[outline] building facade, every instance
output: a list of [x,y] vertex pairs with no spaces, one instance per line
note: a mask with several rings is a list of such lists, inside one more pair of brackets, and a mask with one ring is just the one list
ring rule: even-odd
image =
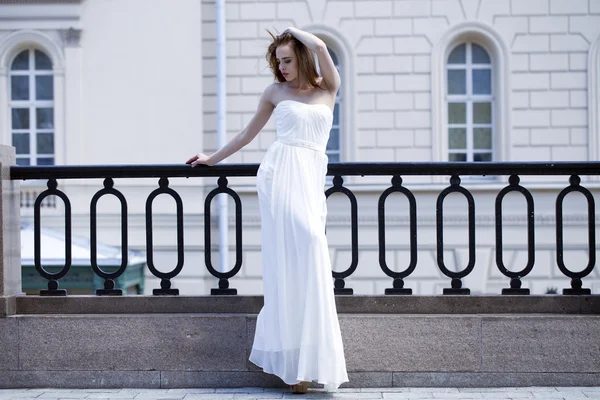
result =
[[[574,161],[599,160],[600,0],[484,0],[226,1],[227,73],[227,129],[229,138],[241,131],[252,117],[263,89],[274,80],[264,57],[269,41],[266,29],[277,32],[292,25],[314,33],[326,42],[342,77],[328,151],[330,161],[460,161]],[[89,0],[23,1],[0,0],[0,139],[15,146],[19,165],[143,164],[182,163],[196,152],[216,150],[216,39],[215,2],[194,0]],[[377,202],[392,177],[347,177],[344,184],[357,195],[359,218],[359,263],[347,285],[358,294],[382,293],[392,282],[379,268]],[[520,180],[535,197],[536,265],[523,284],[537,294],[570,286],[556,266],[555,203],[558,192],[568,185],[568,177],[532,177]],[[463,184],[476,199],[477,263],[464,284],[475,293],[497,293],[509,283],[495,265],[494,232],[494,198],[507,183],[507,177],[464,177]],[[416,194],[418,207],[418,266],[405,284],[419,294],[438,294],[450,283],[436,265],[435,200],[448,183],[447,177],[404,177],[404,184]],[[217,185],[214,179],[174,179],[170,184],[184,197],[186,264],[175,284],[183,293],[204,294],[217,283],[204,266],[203,197]],[[231,178],[230,185],[240,193],[243,202],[244,260],[242,271],[230,284],[244,294],[261,293],[260,224],[253,178]],[[387,263],[391,269],[405,270],[409,259],[409,223],[406,199],[392,196],[386,207]],[[508,269],[521,270],[527,259],[525,199],[510,195],[505,203],[504,259]],[[565,205],[565,262],[575,271],[587,265],[587,219],[583,196],[571,195]],[[465,199],[449,198],[445,211],[445,260],[449,269],[463,269],[468,258]],[[346,270],[351,258],[348,200],[336,194],[329,199],[328,234],[334,270]],[[155,259],[160,268],[171,269],[176,261],[174,203],[167,198],[154,205]],[[131,247],[145,248],[144,201],[158,183],[150,180],[118,180],[115,185],[129,198]],[[72,199],[74,231],[89,236],[89,201],[102,186],[100,181],[59,182]],[[258,163],[276,136],[272,119],[254,141],[227,161],[238,163]],[[119,245],[119,203],[102,200],[100,241]],[[62,216],[59,204],[44,209],[45,225],[60,228]],[[25,202],[41,190],[42,183],[23,183]],[[590,276],[584,281],[594,294],[600,290],[600,276]],[[584,185],[597,194],[598,180],[583,178]],[[146,290],[158,287],[158,280],[149,275]],[[230,227],[232,253],[235,243],[232,217]],[[32,218],[25,204],[22,218]]]

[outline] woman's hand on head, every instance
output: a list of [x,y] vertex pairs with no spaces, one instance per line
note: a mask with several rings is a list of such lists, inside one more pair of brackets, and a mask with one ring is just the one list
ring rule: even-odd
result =
[[215,164],[210,161],[210,156],[208,156],[202,153],[199,153],[188,160],[187,159],[186,164],[191,164],[192,167],[196,167],[195,166],[200,164],[209,166],[213,166]]

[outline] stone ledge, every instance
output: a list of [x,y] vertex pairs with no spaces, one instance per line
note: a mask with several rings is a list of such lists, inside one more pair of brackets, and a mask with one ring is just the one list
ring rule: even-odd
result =
[[[549,295],[519,296],[371,296],[355,295],[357,296],[336,296],[337,311],[341,314],[536,314],[600,314],[600,295],[578,296]],[[263,296],[133,296],[111,297],[88,296],[47,297],[35,296],[16,296],[16,314],[145,314],[168,313],[207,313],[258,314],[263,304]]]
[[217,315],[155,314],[151,315],[114,315],[16,316],[6,320],[18,320],[18,365],[21,370],[104,371],[120,370],[141,371],[191,370],[210,371],[246,371],[247,317],[243,315]]
[[[166,389],[215,387],[224,388],[249,387],[288,387],[281,380],[274,376],[258,372],[214,372],[192,371],[27,371],[11,370],[0,373],[0,389],[11,388],[45,388],[50,387],[67,389],[128,388]],[[423,372],[419,373],[361,372],[349,372],[349,381],[340,387],[345,388],[426,387],[452,387],[475,388],[500,387],[537,387],[556,386],[567,387],[572,386],[583,387],[600,385],[600,374],[596,373],[441,373]]]
[[161,371],[48,371],[40,370],[29,371],[17,370],[3,371],[0,375],[0,388],[75,388],[79,389],[106,388],[161,388]]
[[9,315],[14,315],[16,312],[16,297],[14,296],[0,296],[0,318],[5,317]]
[[[0,319],[0,353],[5,356],[0,368],[0,387],[201,387],[282,386],[280,380],[249,366],[247,358],[254,334],[256,314],[201,314],[158,314],[18,315]],[[600,385],[600,349],[597,345],[597,334],[600,330],[600,315],[532,314],[437,315],[403,314],[346,314],[339,316],[350,382],[346,387],[439,386],[507,386],[571,386]]]
[[492,387],[537,387],[558,386],[562,387],[577,386],[596,386],[600,385],[600,373],[480,373],[476,372],[454,373],[426,372],[393,372],[393,387],[460,387],[469,388]]

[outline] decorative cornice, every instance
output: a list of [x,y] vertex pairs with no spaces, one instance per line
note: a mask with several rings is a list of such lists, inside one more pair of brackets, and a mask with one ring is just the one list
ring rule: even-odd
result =
[[61,38],[65,47],[75,47],[79,46],[81,35],[81,29],[77,29],[70,27],[72,28],[60,30]]
[[0,0],[0,21],[20,22],[25,26],[34,21],[46,21],[43,27],[47,30],[56,29],[67,29],[73,26],[77,26],[81,17],[82,0],[39,0],[35,1],[31,0]]

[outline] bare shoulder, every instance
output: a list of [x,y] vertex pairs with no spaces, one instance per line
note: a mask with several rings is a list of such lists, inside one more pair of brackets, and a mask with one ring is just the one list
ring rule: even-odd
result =
[[268,85],[265,89],[264,94],[271,103],[276,104],[279,97],[283,95],[286,88],[285,87],[285,83],[275,82]]
[[280,91],[279,83],[275,82],[269,85],[264,89],[261,101],[268,103],[274,107],[276,103],[277,96]]
[[266,91],[269,90],[269,97],[272,103],[275,105],[280,102],[280,101],[289,97],[287,93],[288,88],[287,86],[287,82],[275,82],[267,87]]

